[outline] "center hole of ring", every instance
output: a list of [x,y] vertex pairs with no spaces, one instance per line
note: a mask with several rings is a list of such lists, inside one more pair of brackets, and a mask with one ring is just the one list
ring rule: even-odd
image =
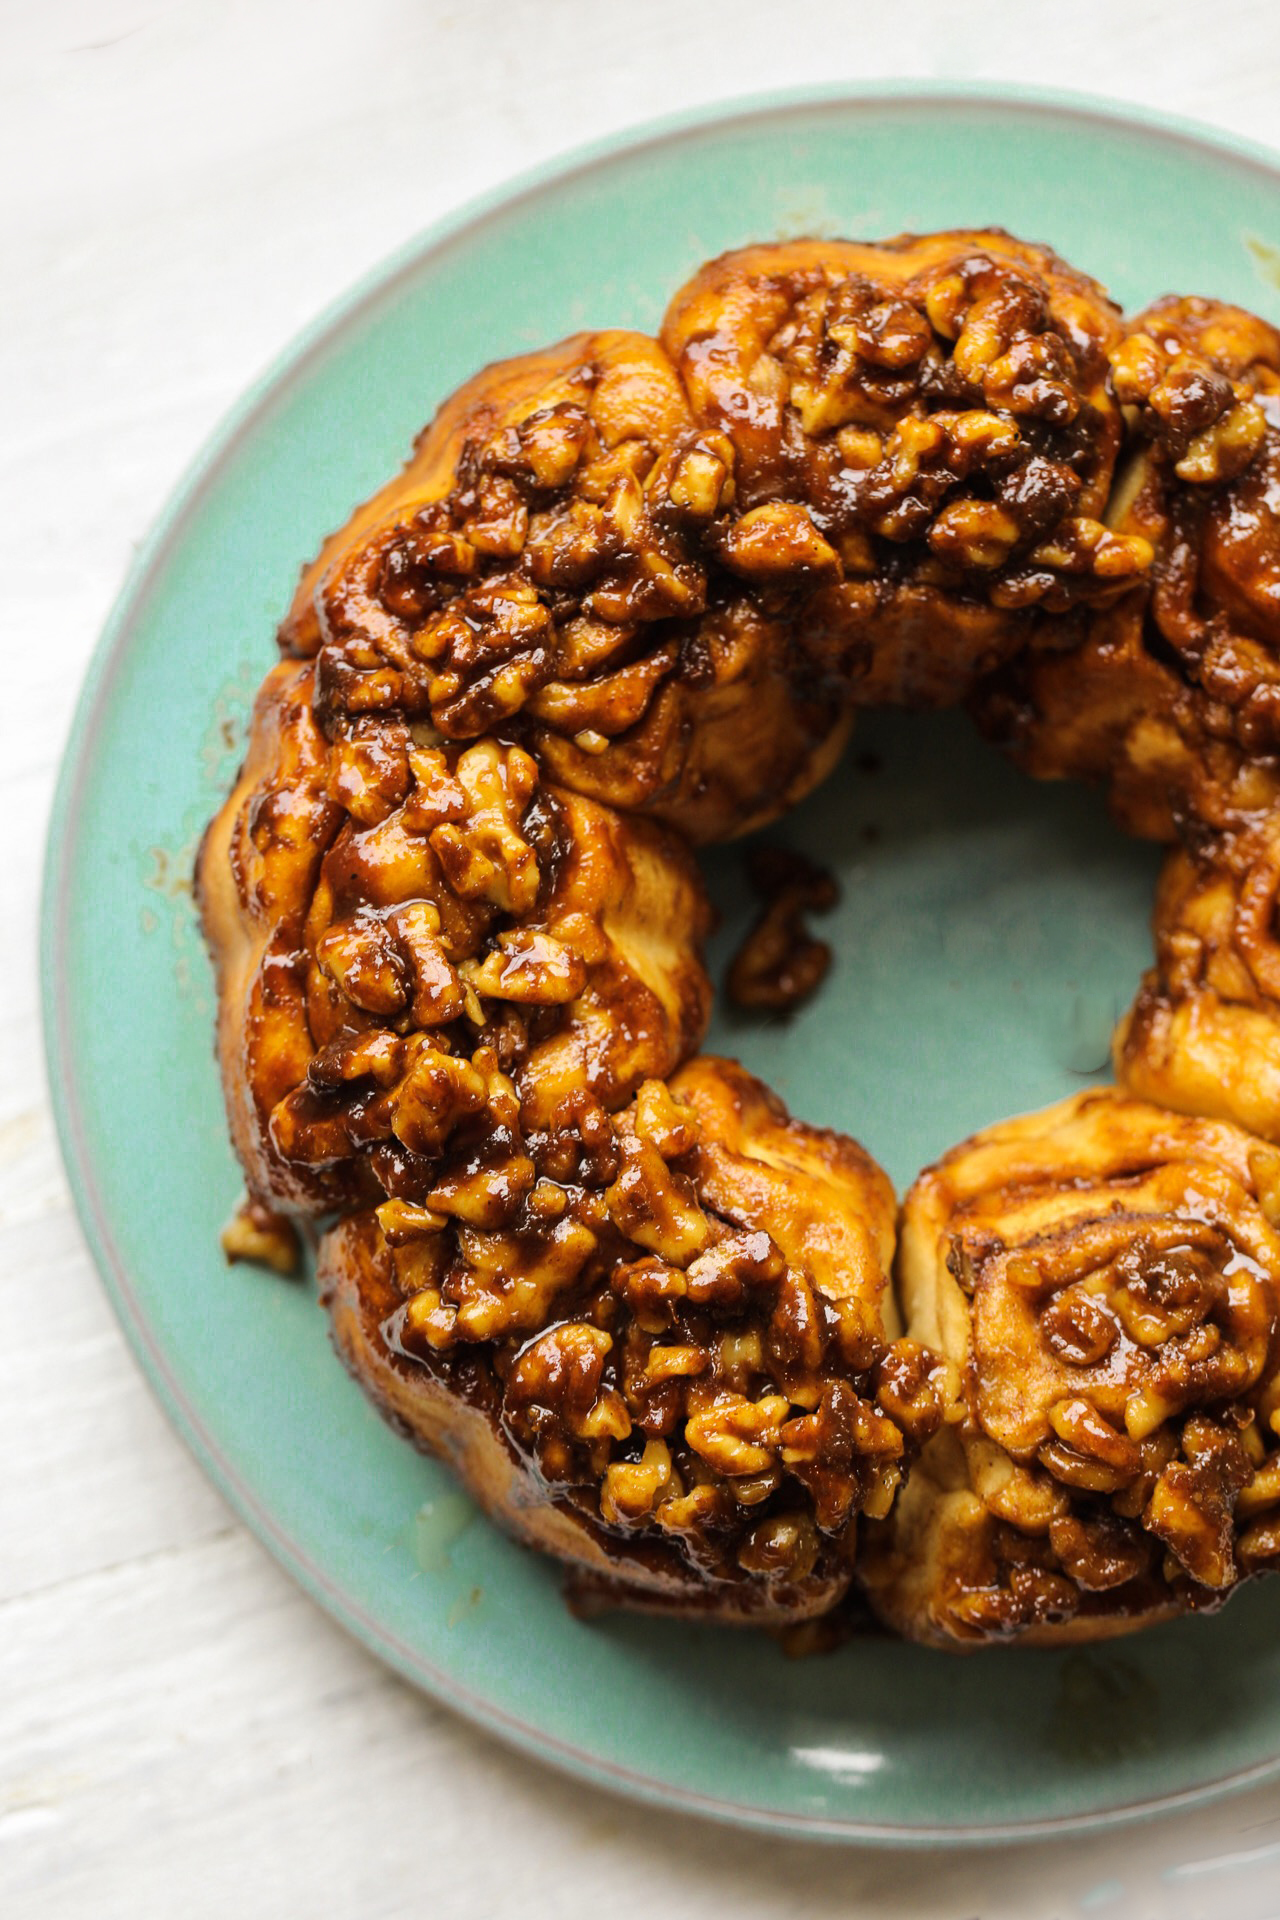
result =
[[[828,781],[782,820],[743,841],[703,851],[702,868],[721,919],[706,956],[718,990],[707,1049],[737,1057],[813,1123],[837,1128],[864,1142],[903,1192],[921,1167],[977,1128],[1112,1079],[1109,1037],[1150,961],[1151,901],[1163,848],[1129,838],[1110,820],[1101,794],[1072,783],[1040,783],[1023,776],[982,739],[965,714],[874,710],[859,714],[849,749]],[[746,877],[745,850],[759,842],[795,848],[832,871],[841,891],[838,906],[809,924],[835,951],[830,973],[812,998],[784,1020],[737,1013],[722,992],[724,974],[759,908]]]

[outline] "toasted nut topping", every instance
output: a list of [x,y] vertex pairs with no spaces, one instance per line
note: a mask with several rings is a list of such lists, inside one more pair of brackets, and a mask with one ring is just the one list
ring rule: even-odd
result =
[[839,567],[838,555],[818,531],[806,509],[791,503],[775,502],[752,509],[736,520],[724,535],[721,544],[724,560],[733,570],[750,580],[780,579],[802,573],[835,573]]
[[458,761],[457,778],[467,801],[466,829],[449,822],[433,830],[429,838],[452,888],[465,899],[484,899],[509,912],[527,913],[537,899],[539,871],[535,852],[519,831],[523,813],[537,785],[537,769],[530,756],[518,748],[504,749],[488,740],[468,749]]

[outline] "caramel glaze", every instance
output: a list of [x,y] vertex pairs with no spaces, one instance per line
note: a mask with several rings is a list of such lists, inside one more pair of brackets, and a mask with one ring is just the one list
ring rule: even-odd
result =
[[479,1266],[472,1246],[378,1228],[391,1210],[355,1216],[327,1237],[321,1275],[341,1350],[354,1370],[425,1446],[446,1452],[482,1504],[502,1512],[523,1539],[569,1559],[637,1604],[715,1612],[719,1619],[770,1624],[824,1612],[849,1585],[858,1512],[887,1512],[910,1444],[937,1425],[941,1380],[936,1362],[908,1341],[887,1339],[884,1304],[895,1207],[886,1178],[850,1140],[795,1123],[771,1094],[733,1063],[702,1056],[666,1083],[649,1081],[612,1124],[607,1184],[557,1185],[562,1269],[536,1302],[500,1283],[529,1268],[525,1240],[546,1247],[536,1231],[504,1236],[500,1269]]
[[[735,1064],[698,1055],[711,1001],[700,949],[709,911],[690,847],[757,828],[799,800],[837,761],[859,704],[972,705],[1033,773],[1105,779],[1124,825],[1179,842],[1161,893],[1159,959],[1119,1046],[1120,1073],[1165,1105],[1222,1114],[1280,1138],[1280,1054],[1272,1085],[1251,1066],[1271,1025],[1276,603],[1277,336],[1259,320],[1207,302],[1165,301],[1127,328],[1101,288],[1048,252],[995,231],[750,248],[705,266],[674,299],[658,338],[602,330],[485,371],[444,404],[400,473],[332,536],[304,574],[256,707],[246,765],[200,849],[197,894],[219,979],[219,1058],[251,1204],[232,1251],[245,1253],[274,1206],[328,1219],[320,1266],[339,1349],[388,1414],[457,1469],[495,1518],[626,1602],[780,1626],[816,1616],[848,1587],[860,1514],[877,1530],[871,1590],[902,1629],[964,1645],[985,1633],[1090,1633],[1217,1598],[1272,1549],[1232,1517],[1258,1508],[1276,1270],[1250,1209],[1272,1204],[1239,1170],[1259,1142],[1210,1123],[1212,1154],[1163,1133],[1148,1170],[1052,1172],[1072,1133],[1046,1115],[1047,1191],[1108,1193],[1106,1230],[1063,1213],[1040,1309],[1018,1318],[1001,1229],[970,1249],[967,1213],[944,1257],[981,1276],[944,1338],[905,1252],[906,1338],[892,1292],[894,1201],[886,1178],[853,1142],[803,1125]],[[799,930],[814,886],[791,887],[738,971],[758,1000],[818,977],[822,947]],[[1097,1252],[1098,1295],[1153,1300],[1142,1332],[1116,1335],[1123,1371],[1058,1374],[1103,1307],[1072,1307],[1078,1261]],[[1015,1336],[1035,1434],[1009,1437],[994,1412]],[[1031,1476],[1040,1508],[1005,1498],[973,1436],[993,1421],[1013,1473]],[[1202,1220],[1181,1172],[1188,1155],[1240,1183]],[[1122,1432],[1121,1403],[1175,1400],[1180,1365],[1194,1387],[1137,1440]],[[1025,1227],[1026,1196],[995,1169],[991,1217]],[[1027,1139],[994,1130],[992,1152],[1020,1166]],[[940,1220],[955,1167],[922,1180]],[[1155,1182],[1126,1212],[1115,1181]],[[925,1541],[926,1591],[903,1593]],[[978,1519],[955,1532],[953,1495]]]
[[846,684],[859,704],[947,705],[965,697],[980,674],[1025,644],[1039,613],[1107,603],[1132,585],[1151,563],[1148,544],[1103,524],[1123,423],[1108,380],[1108,355],[1122,340],[1120,316],[1099,287],[1048,251],[991,231],[904,238],[883,246],[804,241],[731,253],[705,267],[673,301],[660,336],[684,380],[696,418],[733,440],[739,511],[721,537],[721,551],[743,578],[764,583],[806,568],[813,582],[796,635],[799,648]]
[[890,1520],[872,1530],[860,1568],[872,1604],[887,1622],[919,1639],[976,1643],[1020,1634],[1035,1640],[1094,1638],[1218,1603],[1243,1575],[1273,1563],[1280,1550],[1280,1385],[1280,1153],[1228,1123],[1184,1117],[1103,1088],[976,1135],[919,1177],[903,1205],[899,1274],[909,1326],[959,1368],[963,1387],[944,1428],[931,1440]]

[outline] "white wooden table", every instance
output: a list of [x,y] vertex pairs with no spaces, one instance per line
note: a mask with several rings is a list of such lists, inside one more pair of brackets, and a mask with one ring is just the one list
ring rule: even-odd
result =
[[0,0],[0,658],[0,1433],[0,1914],[7,1920],[400,1916],[759,1916],[783,1913],[1041,1920],[1084,1913],[1143,1920],[1230,1910],[1237,1920],[1280,1914],[1280,1783],[1177,1819],[1065,1844],[943,1857],[800,1847],[641,1811],[513,1756],[407,1689],[315,1610],[234,1520],[165,1425],[118,1334],[70,1212],[43,1089],[34,932],[43,822],[81,671],[132,551],[178,474],[225,408],[303,321],[381,256],[453,204],[565,146],[699,99],[805,80],[902,74],[1018,79],[1108,91],[1275,140],[1280,17],[1274,0],[1074,0],[1074,5],[778,0],[360,0]]

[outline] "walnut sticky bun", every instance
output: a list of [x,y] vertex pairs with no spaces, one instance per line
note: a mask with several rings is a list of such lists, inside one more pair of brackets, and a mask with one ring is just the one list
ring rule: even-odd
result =
[[873,245],[810,241],[746,249],[711,263],[674,299],[661,338],[683,376],[698,423],[728,436],[736,452],[737,512],[718,537],[727,564],[746,581],[777,587],[779,549],[790,554],[782,582],[811,578],[799,639],[806,655],[847,684],[859,704],[945,705],[965,697],[981,674],[1024,644],[1038,614],[1112,602],[1150,568],[1151,548],[1143,536],[1109,530],[1104,518],[1123,427],[1108,377],[1108,355],[1123,337],[1119,313],[1100,287],[1049,252],[995,232],[958,232]]
[[1146,541],[1154,557],[1145,585],[1110,608],[1042,629],[1026,652],[979,697],[980,719],[1030,772],[1042,777],[1080,777],[1107,783],[1115,813],[1126,830],[1159,839],[1174,840],[1187,822],[1220,829],[1273,804],[1280,718],[1280,332],[1248,312],[1202,299],[1167,298],[1139,316],[1112,350],[1110,384],[1124,411],[1129,431],[1106,516],[1116,532]]
[[586,1592],[752,1623],[801,1619],[831,1607],[851,1580],[859,1513],[887,1514],[911,1448],[936,1427],[944,1400],[943,1368],[911,1342],[890,1339],[894,1195],[883,1173],[850,1140],[794,1122],[773,1095],[733,1063],[702,1056],[666,1082],[648,1081],[604,1130],[587,1165],[535,1183],[499,1225],[393,1199],[345,1221],[325,1238],[320,1267],[341,1351],[381,1404],[424,1444],[447,1453],[475,1494],[525,1540],[571,1560]]
[[[745,830],[800,798],[834,763],[849,729],[844,689],[806,664],[778,607],[744,595],[717,560],[715,536],[734,521],[736,451],[729,437],[695,422],[675,371],[655,341],[627,332],[578,335],[560,346],[492,369],[459,390],[425,431],[408,466],[329,541],[304,576],[280,638],[287,651],[317,660],[317,709],[330,727],[392,713],[458,743],[514,728],[550,777],[589,797],[672,820],[687,837],[706,842]],[[788,551],[777,572],[795,571]]]
[[[199,892],[220,975],[220,1047],[233,1133],[252,1191],[310,1211],[436,1195],[443,1172],[484,1144],[472,1183],[493,1186],[492,1210],[535,1184],[529,1146],[549,1168],[575,1165],[645,1079],[668,1075],[695,1047],[706,1025],[711,989],[697,951],[709,914],[697,869],[682,839],[653,821],[623,815],[549,782],[525,747],[491,738],[450,744],[426,725],[388,716],[320,727],[314,663],[284,662],[259,693],[245,769],[201,849]],[[458,1197],[460,1213],[484,1203]]]
[[1219,1602],[1241,1578],[1280,1557],[1280,1383],[1276,1369],[1280,1294],[1280,1154],[1230,1124],[1179,1116],[1103,1088],[976,1135],[920,1177],[904,1202],[899,1273],[908,1329],[958,1369],[963,1391],[916,1466],[904,1497],[868,1546],[861,1568],[874,1607],[891,1625],[925,1641],[1092,1638]]
[[[1212,1601],[1270,1559],[1275,1305],[1280,971],[1274,903],[1280,881],[1280,336],[1259,319],[1205,300],[1165,299],[1128,325],[1100,287],[1049,251],[988,230],[862,243],[820,240],[745,249],[704,266],[674,298],[658,335],[593,331],[479,373],[439,409],[404,469],[327,540],[302,577],[256,705],[244,768],[201,845],[197,892],[219,983],[219,1063],[249,1200],[225,1241],[229,1255],[288,1265],[291,1217],[319,1222],[321,1287],[343,1357],[390,1418],[454,1465],[485,1508],[520,1538],[566,1561],[580,1593],[725,1621],[786,1625],[822,1613],[862,1576],[886,1620],[936,1643],[1090,1634]],[[859,706],[964,703],[1031,773],[1104,781],[1123,825],[1174,843],[1157,910],[1157,963],[1118,1042],[1118,1069],[1136,1099],[1108,1093],[982,1134],[923,1177],[908,1199],[895,1304],[895,1203],[887,1178],[853,1141],[797,1120],[735,1063],[700,1054],[712,997],[701,949],[711,915],[692,848],[767,825],[836,764]],[[799,857],[756,849],[761,914],[729,981],[742,1007],[784,1014],[818,987],[831,956],[805,919],[834,902],[832,881]]]
[[1242,823],[1239,829],[1194,839],[1168,855],[1157,890],[1154,920],[1156,964],[1144,977],[1134,1005],[1116,1033],[1117,1073],[1132,1091],[1176,1110],[1230,1118],[1273,1141],[1280,1141],[1280,934],[1276,913],[1280,882],[1280,811]]

